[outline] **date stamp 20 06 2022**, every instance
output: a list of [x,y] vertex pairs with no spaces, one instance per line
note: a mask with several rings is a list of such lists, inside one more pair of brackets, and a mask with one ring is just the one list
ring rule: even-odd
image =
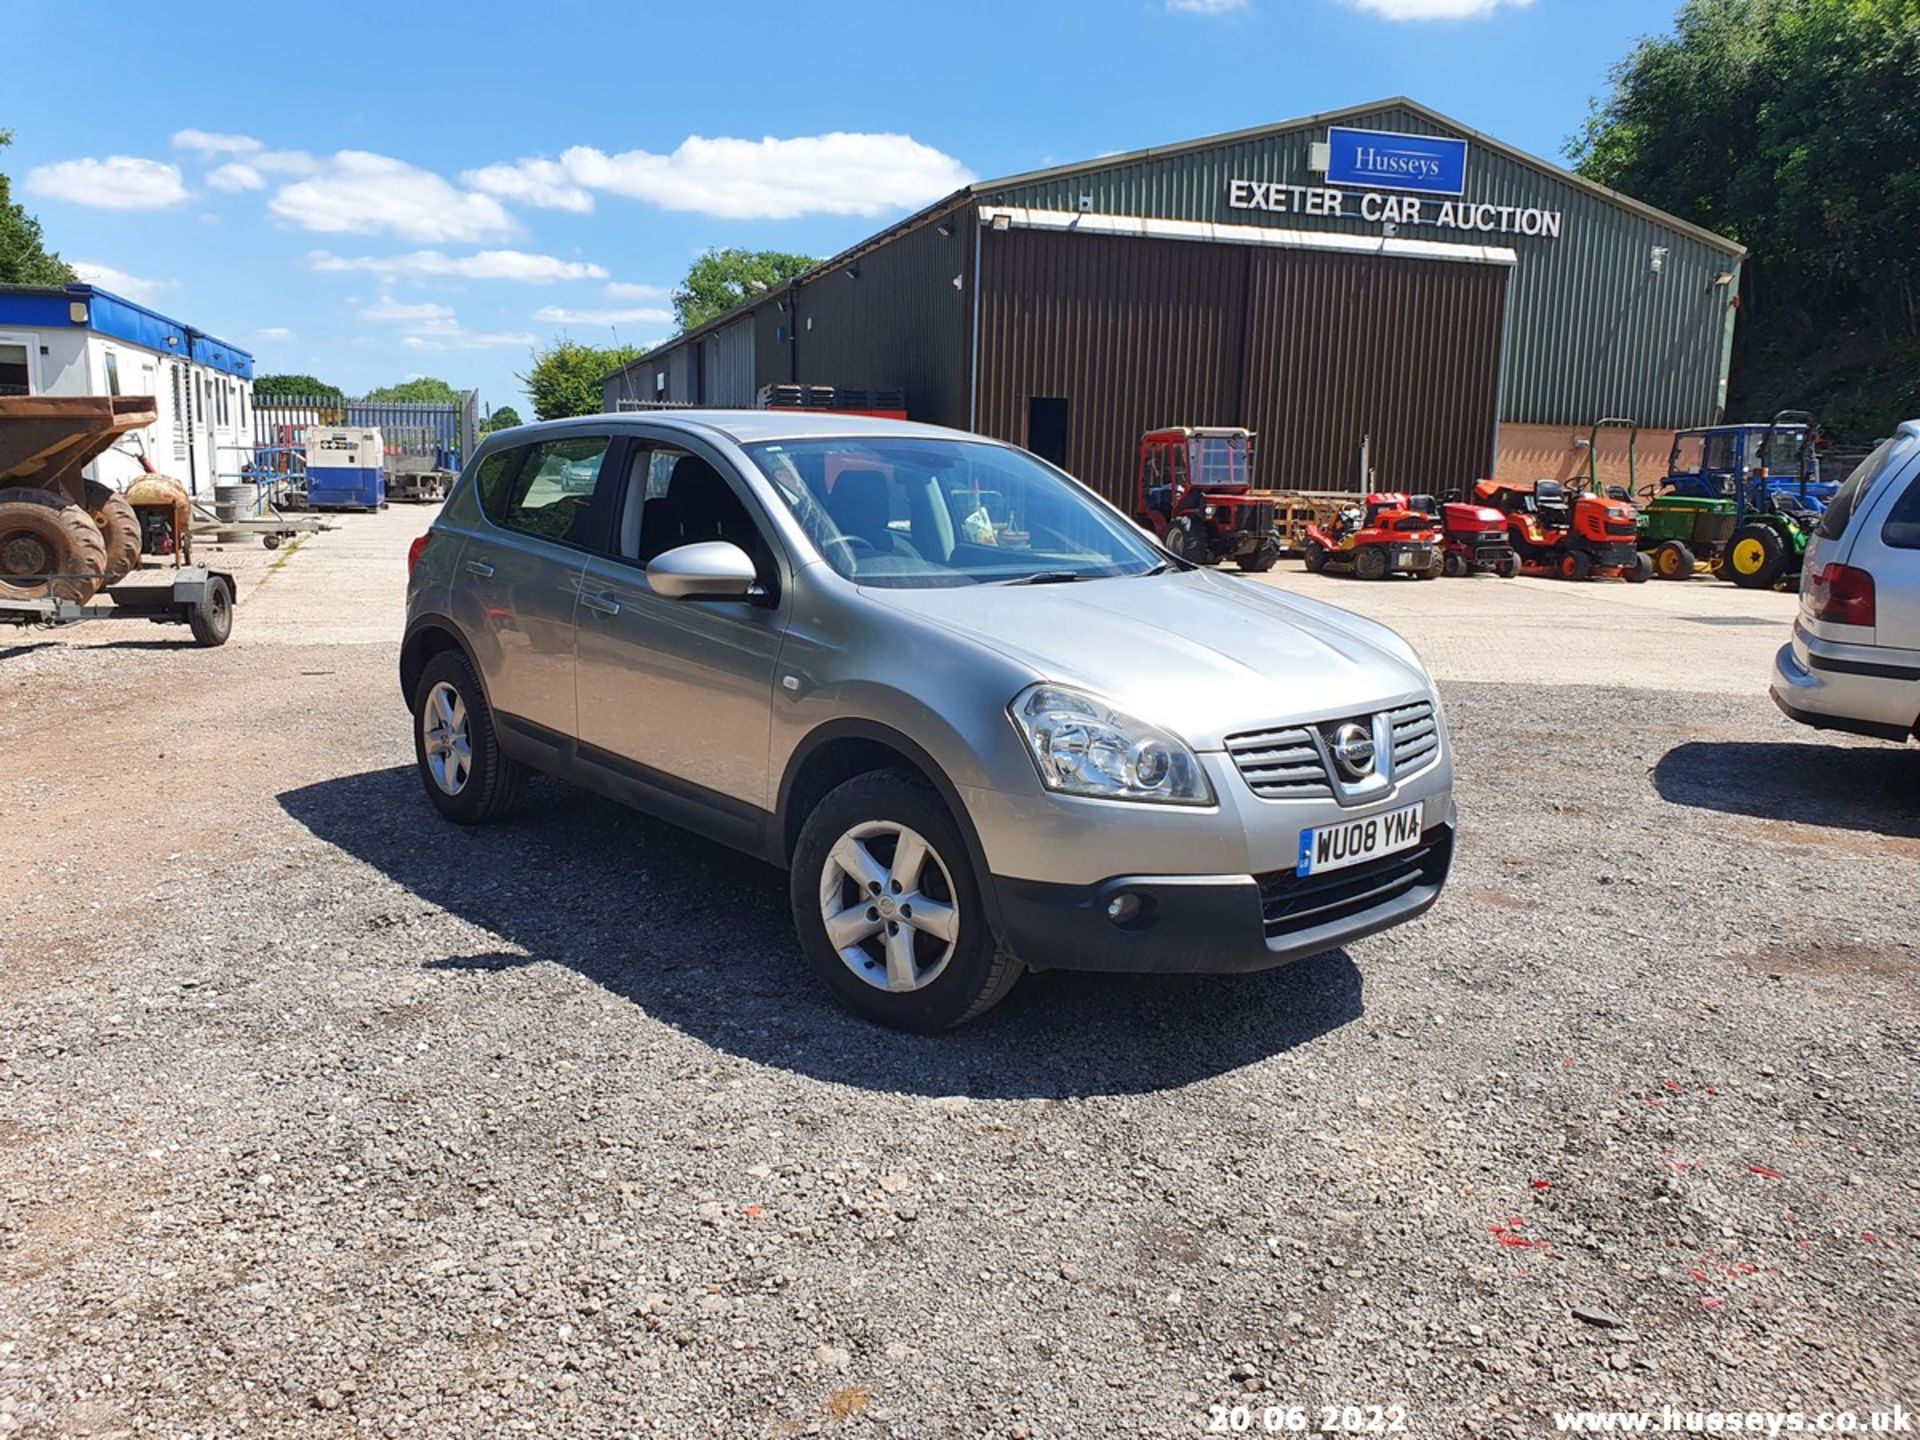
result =
[[1404,1406],[1375,1404],[1310,1406],[1295,1404],[1276,1404],[1261,1406],[1222,1403],[1210,1405],[1205,1430],[1208,1434],[1271,1434],[1316,1432],[1346,1435],[1387,1435],[1407,1433],[1407,1412]]

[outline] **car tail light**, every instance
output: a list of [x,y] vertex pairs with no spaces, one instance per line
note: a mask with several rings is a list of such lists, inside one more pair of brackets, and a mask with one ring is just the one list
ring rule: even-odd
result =
[[1807,591],[1815,621],[1868,627],[1875,626],[1875,590],[1873,577],[1869,572],[1843,564],[1829,563],[1815,572]]
[[429,531],[416,538],[410,545],[407,556],[408,573],[410,578],[421,558],[425,553],[433,538],[433,532]]

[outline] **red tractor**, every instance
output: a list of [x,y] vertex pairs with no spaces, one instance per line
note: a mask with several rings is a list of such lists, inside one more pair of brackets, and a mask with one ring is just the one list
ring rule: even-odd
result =
[[1380,580],[1400,572],[1422,579],[1438,578],[1443,572],[1442,533],[1435,516],[1415,507],[1406,494],[1380,491],[1365,497],[1364,503],[1344,505],[1330,528],[1307,525],[1302,552],[1307,571],[1317,573],[1329,569],[1350,569],[1359,579]]
[[1253,490],[1254,433],[1243,429],[1220,427],[1171,427],[1148,432],[1141,439],[1136,470],[1134,519],[1180,558],[1206,566],[1231,558],[1244,570],[1258,573],[1272,569],[1284,544],[1275,526],[1277,507],[1273,497]]
[[1462,502],[1458,492],[1450,492],[1442,503],[1429,496],[1414,497],[1412,506],[1440,519],[1444,535],[1443,556],[1444,575],[1462,577],[1488,572],[1509,579],[1521,573],[1521,559],[1508,541],[1507,519],[1500,511],[1487,506]]
[[1543,479],[1528,484],[1483,480],[1475,486],[1474,499],[1505,514],[1512,546],[1525,566],[1539,568],[1569,580],[1584,580],[1603,575],[1616,575],[1631,583],[1643,582],[1652,574],[1651,560],[1637,549],[1638,519],[1634,505],[1623,499],[1578,488],[1570,492],[1555,480]]

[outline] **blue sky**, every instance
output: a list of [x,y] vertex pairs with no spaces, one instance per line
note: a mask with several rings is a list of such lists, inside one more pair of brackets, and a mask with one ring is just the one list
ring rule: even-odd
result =
[[658,341],[672,332],[666,295],[702,247],[735,245],[828,255],[972,177],[989,177],[1233,129],[1403,93],[1516,145],[1557,160],[1612,63],[1639,37],[1669,28],[1674,0],[980,0],[964,4],[526,4],[131,7],[78,3],[8,7],[4,163],[56,249],[95,279],[253,351],[262,370],[310,371],[353,392],[427,373],[528,411],[517,380],[533,346],[563,333],[593,343]]

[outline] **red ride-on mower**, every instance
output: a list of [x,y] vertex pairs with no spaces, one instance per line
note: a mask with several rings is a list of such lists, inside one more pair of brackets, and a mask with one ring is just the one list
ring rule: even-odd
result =
[[1510,540],[1523,566],[1575,581],[1613,575],[1634,584],[1647,580],[1652,572],[1651,560],[1637,549],[1637,511],[1630,502],[1577,488],[1569,492],[1557,481],[1543,479],[1529,484],[1483,480],[1475,486],[1474,499],[1504,514]]
[[1302,554],[1308,572],[1350,569],[1357,578],[1381,581],[1398,572],[1420,579],[1435,579],[1443,573],[1442,533],[1434,516],[1411,507],[1407,495],[1382,491],[1365,497],[1365,503],[1344,506],[1330,529],[1308,525]]
[[1139,445],[1134,513],[1135,522],[1154,533],[1173,554],[1192,563],[1211,565],[1230,558],[1244,570],[1259,573],[1272,569],[1284,544],[1275,526],[1276,500],[1252,488],[1253,432],[1225,427],[1171,427],[1145,433]]
[[1509,542],[1506,517],[1499,511],[1487,506],[1463,502],[1457,492],[1450,492],[1442,504],[1429,497],[1415,497],[1412,505],[1440,518],[1443,531],[1443,574],[1454,578],[1486,573],[1510,579],[1521,573],[1521,560]]

